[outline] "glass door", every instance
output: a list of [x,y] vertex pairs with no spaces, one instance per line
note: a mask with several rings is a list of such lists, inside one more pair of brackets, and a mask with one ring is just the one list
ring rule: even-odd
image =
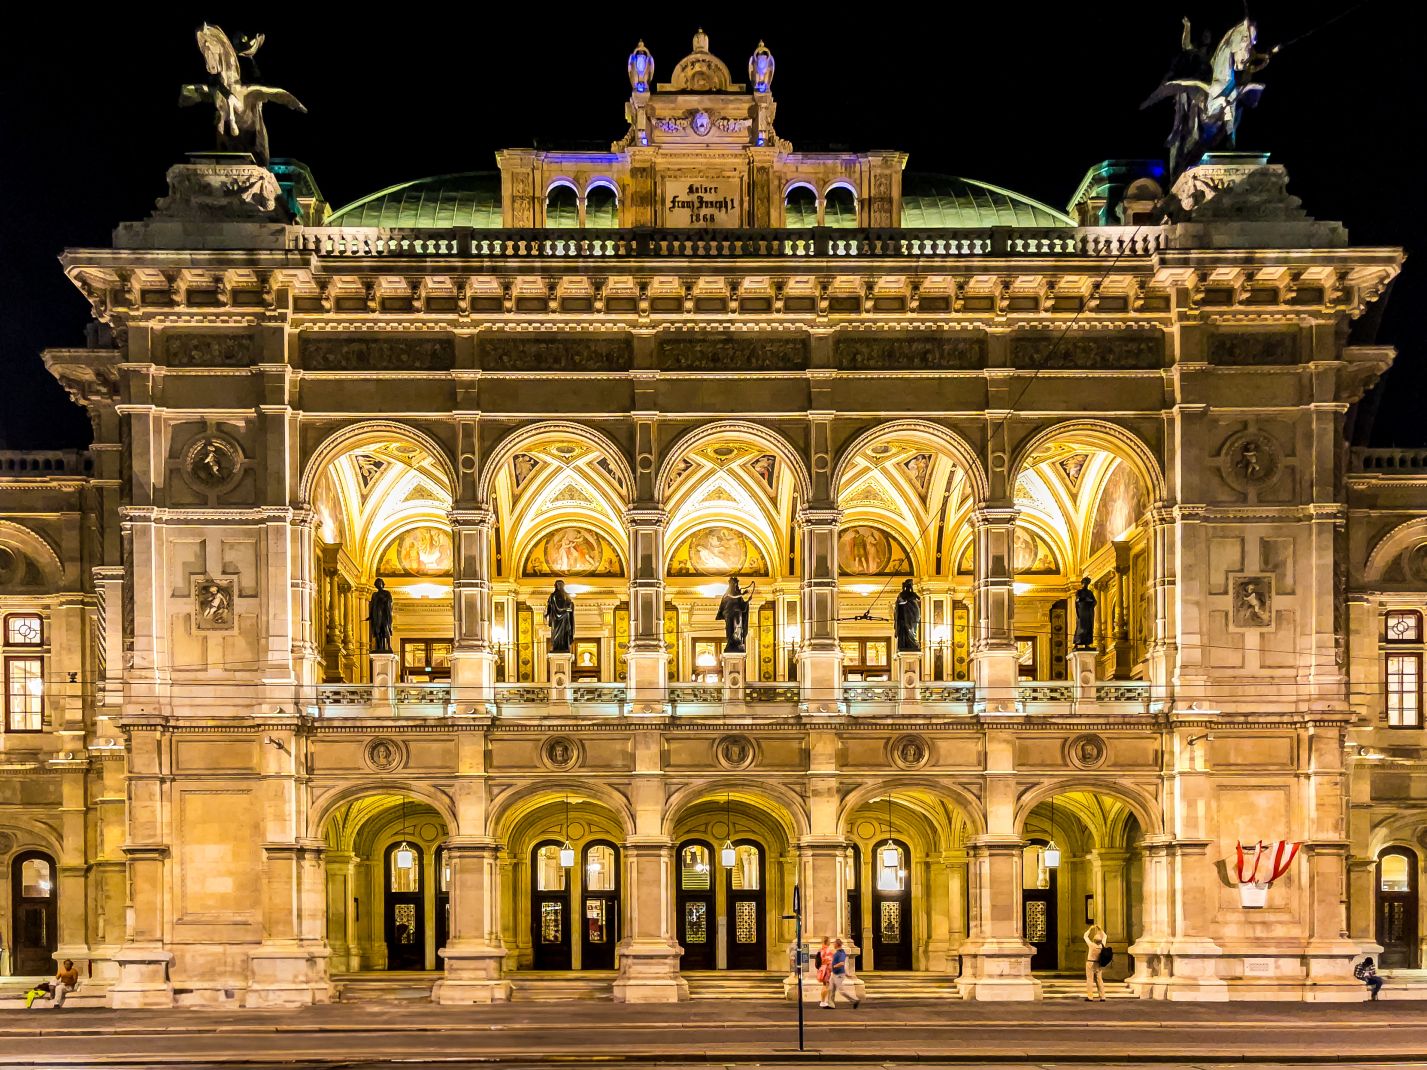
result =
[[726,908],[727,912],[727,968],[733,970],[764,970],[768,968],[766,944],[766,915],[764,853],[760,845],[747,839],[735,842],[733,867],[727,870]]
[[570,907],[567,870],[560,864],[560,845],[552,840],[536,845],[532,852],[531,924],[532,928],[532,967],[537,970],[567,970],[571,968]]
[[912,969],[910,853],[904,842],[888,839],[874,845],[874,861],[872,969],[880,971]]
[[1030,841],[1023,853],[1023,871],[1022,914],[1023,938],[1033,949],[1031,968],[1035,971],[1055,971],[1060,967],[1057,938],[1058,926],[1057,869],[1048,867],[1044,863],[1045,841]]
[[617,849],[612,843],[596,842],[587,845],[584,850],[583,916],[581,968],[589,970],[607,970],[615,967],[615,949],[619,936],[619,870]]
[[12,971],[15,976],[52,976],[57,968],[54,956],[57,946],[57,894],[54,863],[50,855],[37,851],[27,851],[16,856],[12,863]]
[[385,874],[386,886],[384,927],[387,950],[387,970],[421,970],[425,968],[425,948],[422,855],[420,848],[403,841],[389,846],[385,853]]
[[706,841],[691,840],[681,843],[678,849],[678,889],[676,899],[677,937],[683,949],[681,970],[710,970],[716,968],[716,951],[713,935],[716,930],[714,886],[712,880],[712,848]]
[[1378,965],[1382,969],[1418,969],[1418,897],[1417,858],[1415,853],[1406,847],[1389,847],[1379,857],[1377,867],[1378,898],[1376,939],[1383,949]]

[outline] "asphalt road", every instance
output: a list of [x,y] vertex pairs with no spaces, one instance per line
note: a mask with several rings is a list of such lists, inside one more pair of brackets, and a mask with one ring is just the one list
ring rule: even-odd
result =
[[795,1009],[787,1003],[701,1001],[676,1005],[630,1006],[602,1003],[524,1003],[467,1008],[381,1003],[327,1006],[290,1011],[188,1009],[152,1012],[54,1009],[0,1012],[0,1065],[58,1067],[341,1067],[345,1070],[410,1065],[534,1067],[625,1063],[644,1067],[785,1065],[799,1062],[844,1067],[944,1064],[1071,1068],[1077,1066],[1281,1066],[1305,1063],[1342,1066],[1427,1065],[1427,1003],[1338,1004],[1176,1004],[1131,1000],[1097,1004],[992,1004],[911,1000],[866,1002],[860,1010],[808,1008],[806,1052],[798,1053]]

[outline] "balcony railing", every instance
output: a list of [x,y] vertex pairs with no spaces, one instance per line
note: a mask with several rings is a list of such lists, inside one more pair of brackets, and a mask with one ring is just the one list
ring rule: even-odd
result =
[[[431,717],[473,712],[467,704],[458,709],[449,683],[397,684],[389,705],[371,684],[323,684],[317,690],[315,703],[299,702],[320,717],[364,716],[378,710],[397,716]],[[546,683],[505,683],[495,685],[492,711],[497,716],[539,715],[552,708],[556,694]],[[568,702],[559,704],[558,710],[576,714],[623,714],[628,702],[623,683],[588,682],[571,685]],[[903,707],[898,684],[878,681],[845,683],[841,692],[842,705],[851,714],[893,713]],[[949,708],[950,712],[975,713],[978,698],[974,683],[966,681],[931,681],[919,685],[917,706]],[[711,713],[724,705],[724,690],[720,683],[690,681],[670,683],[667,690],[669,711],[677,716],[680,707],[696,707]],[[1149,685],[1142,681],[1102,681],[1095,684],[1093,703],[1108,712],[1125,712],[1127,706],[1149,709]],[[1063,680],[1019,684],[1016,689],[1017,707],[1024,712],[1039,706],[1055,705],[1068,708],[1077,703],[1075,684]],[[776,706],[798,707],[804,699],[796,682],[747,684],[744,704],[769,708],[769,714],[777,716]]]
[[1159,228],[1131,227],[1035,228],[898,228],[851,230],[836,228],[784,228],[708,230],[671,230],[659,229],[599,230],[335,227],[292,228],[291,248],[325,258],[427,258],[527,260],[585,258],[626,260],[651,259],[766,258],[917,258],[1042,257],[1110,258],[1153,255],[1161,246]]
[[1383,473],[1420,474],[1427,471],[1427,449],[1369,448],[1353,448],[1351,454],[1353,471],[1368,473]]

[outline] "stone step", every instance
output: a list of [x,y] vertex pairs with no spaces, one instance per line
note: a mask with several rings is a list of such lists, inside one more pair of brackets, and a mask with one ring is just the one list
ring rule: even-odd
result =
[[683,977],[688,984],[690,998],[702,1000],[782,1000],[784,996],[783,984],[784,974],[771,971],[700,971],[683,973]]
[[511,984],[511,1000],[525,1002],[562,1001],[574,1000],[609,1001],[613,999],[613,983],[617,975],[615,971],[519,971],[507,976]]
[[335,1001],[342,1003],[375,1002],[404,1002],[431,1001],[433,985],[442,975],[437,972],[421,972],[389,971],[391,972],[356,974],[336,974],[332,979]]
[[[42,981],[52,981],[52,977],[8,977],[0,981],[0,1009],[23,1008],[26,992]],[[78,988],[68,995],[62,1010],[70,1008],[100,1008],[108,1006],[106,989],[88,984],[82,979]],[[51,1000],[40,998],[35,1001],[32,1009],[53,1009]]]

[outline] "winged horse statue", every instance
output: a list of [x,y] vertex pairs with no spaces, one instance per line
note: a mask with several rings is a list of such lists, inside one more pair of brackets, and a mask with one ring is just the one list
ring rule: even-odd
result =
[[1255,51],[1257,39],[1256,23],[1246,17],[1224,35],[1211,54],[1206,46],[1194,47],[1188,19],[1184,19],[1180,55],[1159,88],[1141,105],[1142,109],[1167,99],[1175,100],[1175,124],[1168,140],[1171,175],[1176,175],[1201,155],[1225,143],[1233,146],[1244,111],[1256,103],[1264,87],[1250,78],[1264,67],[1277,48],[1266,54]]
[[[210,78],[208,83],[183,85],[180,91],[180,106],[187,106],[209,102],[215,106],[219,150],[251,153],[259,165],[266,165],[270,160],[268,138],[262,110],[265,103],[272,102],[306,113],[307,109],[289,92],[277,88],[244,82],[240,63],[240,54],[221,28],[204,24],[196,33],[198,45],[203,55]],[[265,38],[260,34],[252,38],[239,38],[244,48],[241,55],[255,65],[255,54]]]

